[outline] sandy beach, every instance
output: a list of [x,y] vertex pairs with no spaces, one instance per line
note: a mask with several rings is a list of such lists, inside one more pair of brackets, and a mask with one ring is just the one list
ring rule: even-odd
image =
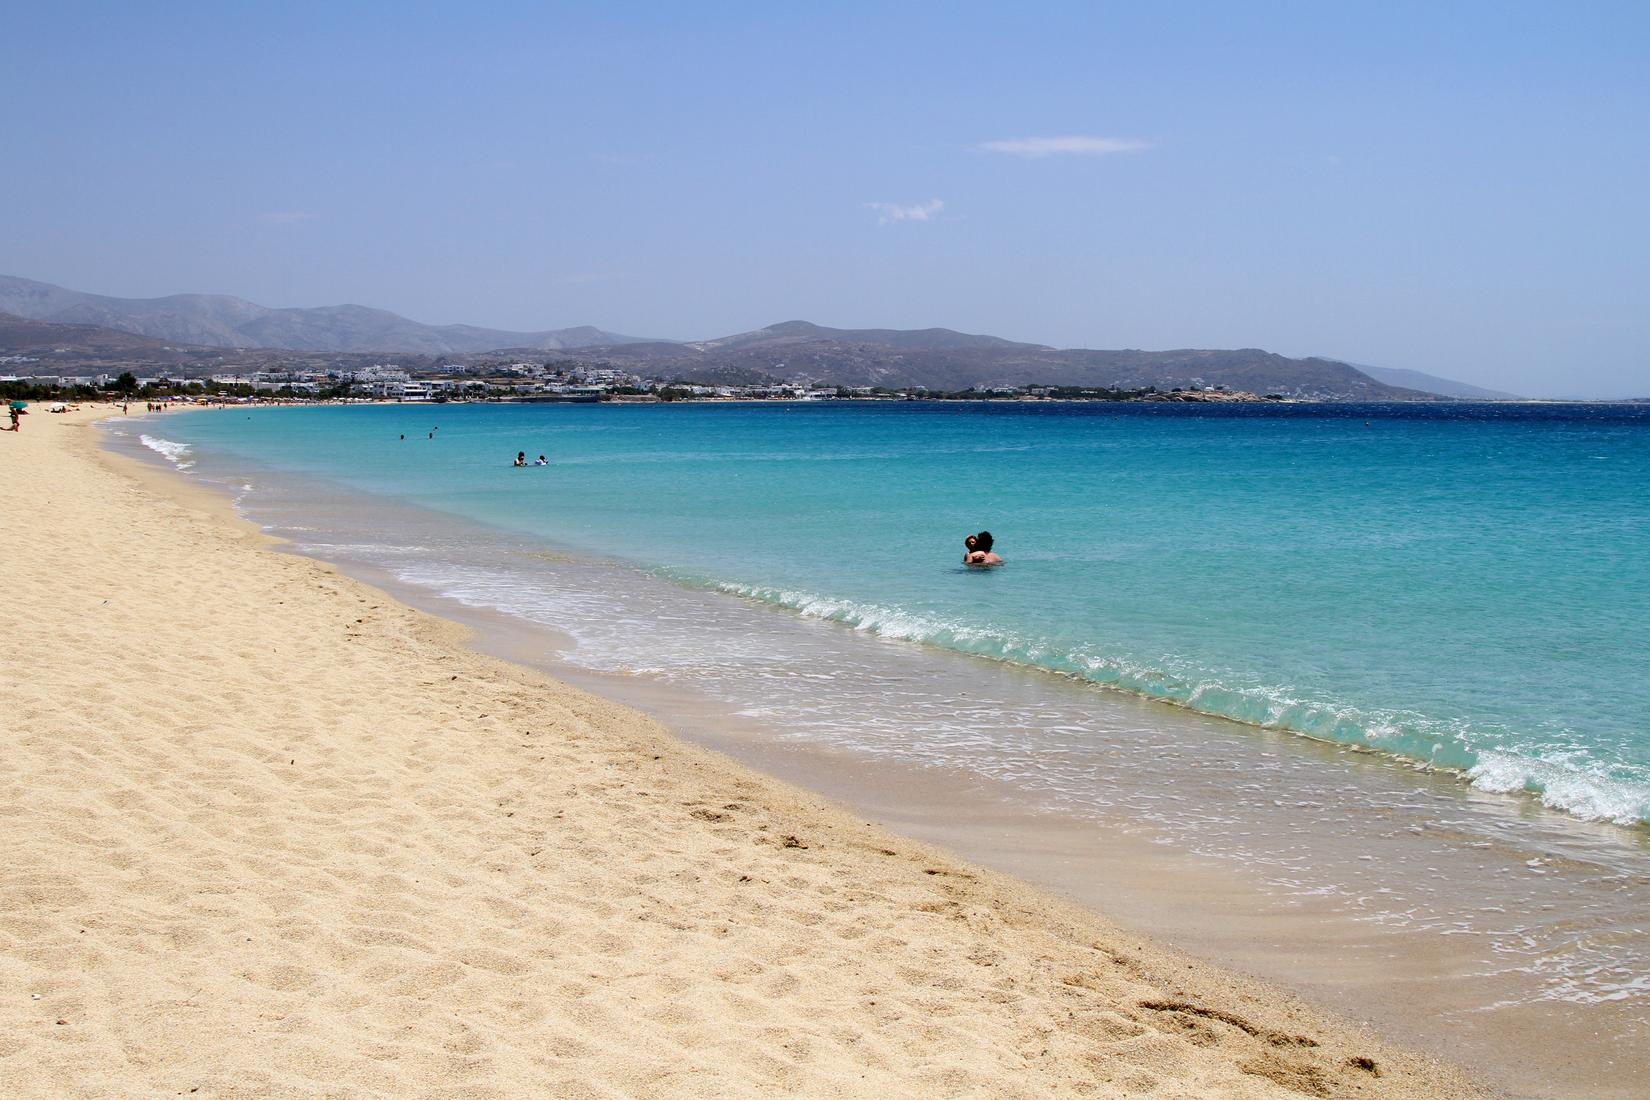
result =
[[8,587],[0,636],[8,749],[0,793],[0,1094],[13,1097],[560,1096],[1447,1097],[1485,1095],[1456,1069],[1398,1049],[1258,981],[1200,963],[1024,885],[872,825],[823,799],[679,740],[642,714],[465,647],[463,629],[408,608],[318,562],[279,553],[224,502],[172,475],[102,451],[92,411],[25,417],[22,432],[0,436],[0,557]]

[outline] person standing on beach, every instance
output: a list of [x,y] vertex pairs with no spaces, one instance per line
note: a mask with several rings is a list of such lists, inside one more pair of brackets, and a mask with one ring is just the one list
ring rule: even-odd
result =
[[20,411],[16,406],[10,407],[10,417],[11,425],[10,430],[14,432],[20,432]]

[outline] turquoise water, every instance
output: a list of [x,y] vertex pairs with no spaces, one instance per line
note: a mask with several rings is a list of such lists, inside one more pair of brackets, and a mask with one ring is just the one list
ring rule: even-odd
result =
[[[224,457],[478,520],[474,546],[509,535],[630,563],[690,588],[728,593],[860,629],[1094,680],[1219,716],[1375,749],[1464,772],[1483,790],[1528,792],[1574,815],[1629,824],[1650,820],[1650,448],[1650,408],[1623,406],[1211,406],[831,403],[638,406],[360,406],[167,414],[127,425],[176,462]],[[989,527],[1008,566],[988,572],[961,568],[962,536]],[[549,456],[548,468],[511,468],[518,450]]]

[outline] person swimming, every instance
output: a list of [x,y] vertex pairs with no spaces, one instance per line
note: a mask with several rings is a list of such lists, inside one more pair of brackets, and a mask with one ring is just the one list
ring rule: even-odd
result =
[[518,467],[525,467],[527,463],[525,452],[518,452],[518,453],[513,462],[513,466]]
[[546,456],[541,454],[532,465],[539,466],[547,466],[548,464]]
[[965,537],[965,551],[964,564],[976,566],[1002,565],[1005,560],[993,552],[994,540],[989,531],[982,531],[977,534],[972,534]]

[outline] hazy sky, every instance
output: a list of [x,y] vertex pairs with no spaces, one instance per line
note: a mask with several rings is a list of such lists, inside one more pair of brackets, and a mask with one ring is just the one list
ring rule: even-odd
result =
[[366,303],[422,320],[529,329],[588,323],[636,335],[708,338],[796,317],[838,326],[949,327],[1069,347],[1255,347],[1417,369],[1527,394],[1650,394],[1650,3],[808,4],[40,4],[6,0],[0,51],[0,271],[121,297],[215,291],[275,306]]

